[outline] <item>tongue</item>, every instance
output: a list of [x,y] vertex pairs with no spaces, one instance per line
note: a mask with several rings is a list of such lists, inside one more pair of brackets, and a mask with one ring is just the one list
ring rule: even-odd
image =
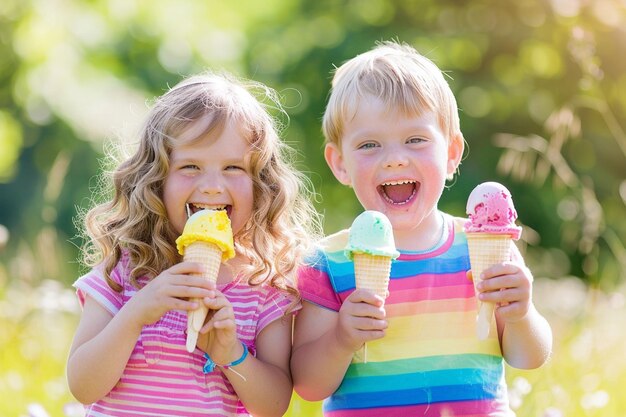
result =
[[415,185],[414,183],[406,183],[408,184],[390,185],[385,185],[383,188],[385,195],[392,201],[396,204],[403,203],[407,201],[410,198],[414,191]]

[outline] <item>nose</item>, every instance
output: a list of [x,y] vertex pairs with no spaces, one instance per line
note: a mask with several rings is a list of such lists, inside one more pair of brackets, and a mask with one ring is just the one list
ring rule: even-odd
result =
[[408,159],[404,153],[400,150],[395,148],[390,148],[385,154],[383,162],[386,168],[392,168],[403,167],[408,165]]
[[198,191],[204,194],[219,194],[224,191],[224,187],[220,176],[216,174],[212,173],[205,173],[198,177],[197,186]]

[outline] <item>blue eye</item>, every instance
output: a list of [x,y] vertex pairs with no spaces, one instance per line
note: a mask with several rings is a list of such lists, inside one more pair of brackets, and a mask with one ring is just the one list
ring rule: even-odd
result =
[[358,149],[370,149],[374,148],[378,146],[376,143],[372,142],[368,142],[358,146],[357,150]]
[[421,143],[426,141],[426,139],[419,137],[412,137],[407,140],[407,143]]

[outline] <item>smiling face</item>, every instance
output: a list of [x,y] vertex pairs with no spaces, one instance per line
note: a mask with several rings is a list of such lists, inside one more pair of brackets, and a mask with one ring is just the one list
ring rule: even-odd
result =
[[459,163],[463,148],[462,139],[449,140],[442,131],[433,112],[427,110],[420,115],[411,115],[388,110],[382,101],[372,96],[361,100],[353,117],[344,124],[340,145],[333,143],[327,144],[325,152],[326,159],[335,176],[340,182],[353,188],[358,199],[365,209],[384,212],[392,223],[396,238],[405,249],[415,245],[407,243],[416,238],[415,232],[434,233],[441,226],[436,212],[438,201],[443,191],[447,177],[454,173]]
[[250,149],[248,142],[233,122],[227,122],[220,133],[206,135],[198,140],[189,141],[205,128],[206,120],[199,120],[183,133],[171,151],[169,172],[164,182],[163,199],[169,220],[177,233],[182,233],[188,214],[188,210],[192,213],[206,208],[215,209],[225,209],[229,215],[235,235],[241,230],[251,216],[253,208],[253,184],[247,167],[246,156]]

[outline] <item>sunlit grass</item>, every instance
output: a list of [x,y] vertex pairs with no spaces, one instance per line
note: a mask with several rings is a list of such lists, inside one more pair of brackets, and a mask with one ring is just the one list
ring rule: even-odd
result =
[[565,279],[558,281],[541,281],[536,284],[535,294],[536,302],[551,322],[555,335],[555,343],[553,357],[547,365],[538,370],[530,371],[508,370],[508,378],[513,405],[520,403],[518,416],[623,416],[626,412],[626,399],[623,394],[626,377],[626,356],[624,350],[626,339],[624,324],[626,318],[625,289],[609,294],[592,291],[586,291],[580,282],[574,279]]
[[[540,309],[550,319],[555,335],[555,347],[553,356],[548,364],[538,370],[524,371],[507,368],[507,375],[512,406],[520,417],[610,416],[626,415],[626,400],[622,394],[626,376],[625,336],[623,329],[626,318],[625,290],[606,295],[588,290],[577,279],[564,279],[557,281],[539,280],[535,286],[535,299]],[[81,415],[81,411],[67,390],[64,367],[72,335],[78,320],[78,307],[72,290],[51,281],[47,281],[35,289],[11,287],[0,289],[0,349],[2,356],[0,367],[0,416],[64,417]],[[287,416],[321,416],[320,403],[308,403],[295,396]]]
[[[37,288],[5,288],[0,293],[0,350],[2,354],[0,381],[0,416],[20,416],[24,415],[43,416],[41,413],[37,414],[37,404],[43,406],[50,416],[64,416],[68,414],[68,407],[73,401],[68,391],[64,371],[65,362],[72,336],[77,323],[77,307],[73,292],[52,281],[48,281]],[[30,405],[31,413],[27,413]]]

